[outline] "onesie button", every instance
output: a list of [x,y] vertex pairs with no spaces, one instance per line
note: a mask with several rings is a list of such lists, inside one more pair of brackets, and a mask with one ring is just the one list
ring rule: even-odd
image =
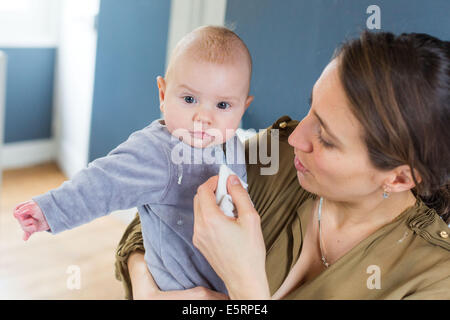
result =
[[441,237],[445,239],[446,239],[450,236],[449,235],[446,231],[441,231],[440,234]]
[[179,226],[183,224],[183,219],[182,221],[181,219],[177,221],[177,225],[179,225]]

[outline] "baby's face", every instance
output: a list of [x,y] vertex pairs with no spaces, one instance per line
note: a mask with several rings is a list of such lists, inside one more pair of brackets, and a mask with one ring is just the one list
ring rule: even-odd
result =
[[184,142],[194,147],[201,148],[217,144],[221,144],[233,136],[245,111],[254,98],[248,96],[249,84],[249,67],[244,63],[235,62],[222,64],[200,61],[187,56],[182,56],[175,61],[167,81],[158,76],[158,84],[160,96],[160,106],[167,127],[170,133],[178,138],[182,138]]

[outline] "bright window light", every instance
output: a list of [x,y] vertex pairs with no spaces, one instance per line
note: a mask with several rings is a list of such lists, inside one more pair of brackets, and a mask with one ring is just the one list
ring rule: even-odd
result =
[[30,9],[31,5],[31,0],[0,0],[0,12],[15,12],[26,11]]

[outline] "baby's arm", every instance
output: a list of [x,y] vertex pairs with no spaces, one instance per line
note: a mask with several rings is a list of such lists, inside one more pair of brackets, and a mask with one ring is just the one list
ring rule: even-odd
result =
[[162,197],[169,180],[168,172],[170,164],[167,155],[152,133],[143,129],[131,135],[129,139],[112,151],[105,157],[95,160],[85,169],[76,174],[72,180],[64,182],[63,185],[42,195],[35,197],[30,201],[18,206],[14,213],[25,233],[24,239],[28,239],[33,232],[48,230],[55,233],[70,229],[93,220],[116,210],[125,209],[145,204],[159,201]]

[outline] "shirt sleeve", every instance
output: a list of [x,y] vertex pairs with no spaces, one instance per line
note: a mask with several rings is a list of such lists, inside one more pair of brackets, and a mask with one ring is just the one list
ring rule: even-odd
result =
[[97,159],[75,175],[73,179],[65,182],[58,188],[33,198],[45,215],[52,233],[56,233],[76,227],[116,210],[126,209],[154,202],[160,201],[166,193],[170,177],[170,165],[168,152],[151,133],[144,129],[134,133],[123,143],[113,150],[105,157]]

